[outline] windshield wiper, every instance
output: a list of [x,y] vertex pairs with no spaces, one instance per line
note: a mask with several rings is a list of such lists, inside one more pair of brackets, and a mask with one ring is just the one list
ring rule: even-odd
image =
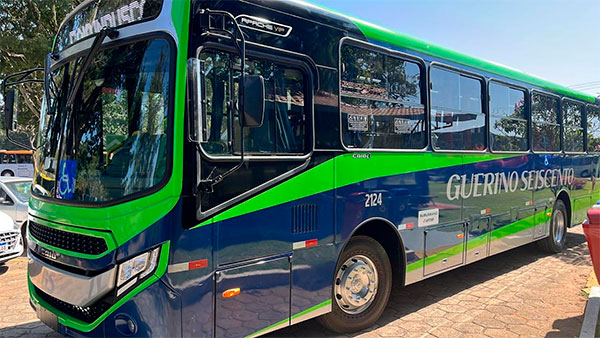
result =
[[65,107],[71,107],[75,98],[75,95],[80,87],[84,77],[85,72],[89,66],[95,55],[96,55],[102,44],[102,43],[107,36],[111,39],[114,39],[118,37],[119,33],[116,29],[109,27],[103,27],[100,31],[96,36],[93,41],[89,51],[83,60],[82,66],[77,74],[75,82],[69,93],[67,102]]

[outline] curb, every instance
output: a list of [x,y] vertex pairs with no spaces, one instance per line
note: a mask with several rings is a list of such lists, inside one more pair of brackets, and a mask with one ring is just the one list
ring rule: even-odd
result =
[[600,312],[600,286],[595,286],[591,288],[588,301],[585,310],[584,318],[580,334],[580,338],[594,338],[595,336],[597,326]]

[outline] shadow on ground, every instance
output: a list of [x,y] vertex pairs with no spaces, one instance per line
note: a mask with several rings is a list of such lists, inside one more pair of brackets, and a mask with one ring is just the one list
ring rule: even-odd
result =
[[37,322],[33,322],[10,327],[0,328],[0,337],[7,338],[28,337],[26,338],[37,337],[56,338],[63,337],[39,321],[35,321]]
[[[536,243],[532,243],[494,256],[405,287],[397,285],[392,289],[392,294],[385,312],[375,325],[357,334],[368,332],[378,327],[382,327],[397,319],[445,299],[470,288],[532,263],[549,255],[537,249]],[[565,250],[561,253],[554,256],[560,260],[571,265],[591,265],[585,237],[583,234],[569,232],[567,237]],[[327,330],[314,319],[272,333],[267,337],[288,337],[292,336],[311,337],[329,337],[337,334]],[[560,330],[563,334],[557,333],[550,336],[555,337],[565,337],[566,331],[579,333],[578,328],[573,332],[573,325],[581,325],[581,317],[554,321],[553,327]]]

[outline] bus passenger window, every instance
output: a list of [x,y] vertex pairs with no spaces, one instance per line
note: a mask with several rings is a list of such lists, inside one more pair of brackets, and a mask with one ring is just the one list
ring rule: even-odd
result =
[[528,127],[527,129],[528,113],[526,110],[525,97],[525,92],[499,83],[491,82],[489,86],[490,104],[490,135],[491,149],[495,151],[528,151]]
[[438,67],[432,67],[430,72],[432,86],[431,91],[431,120],[432,144],[435,149],[446,150],[484,150],[486,146],[485,137],[485,117],[482,106],[482,84],[480,80],[449,70]]
[[565,100],[563,107],[564,143],[564,152],[584,152],[584,132],[583,105]]
[[423,149],[426,145],[426,136],[425,113],[421,92],[422,84],[421,68],[417,63],[351,45],[342,45],[342,70],[341,93],[342,136],[345,147],[360,149]]
[[560,151],[560,121],[558,117],[559,105],[559,99],[545,95],[539,94],[534,94],[532,97],[532,114],[533,150],[543,152],[556,152]]
[[595,153],[600,152],[600,107],[596,106],[588,105],[587,108],[587,151]]

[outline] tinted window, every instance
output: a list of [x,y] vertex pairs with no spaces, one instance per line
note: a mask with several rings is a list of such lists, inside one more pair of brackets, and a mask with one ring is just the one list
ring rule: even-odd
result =
[[600,107],[588,105],[587,108],[587,138],[588,142],[587,150],[590,152],[600,152]]
[[560,151],[560,122],[558,117],[559,105],[559,99],[540,94],[534,94],[532,97],[532,121],[533,143],[533,148],[535,151],[550,152],[555,152]]
[[[262,127],[244,129],[244,140],[245,154],[252,155],[293,154],[302,154],[306,152],[308,143],[306,129],[307,118],[305,100],[305,79],[303,73],[299,70],[267,61],[246,59],[246,74],[263,76],[265,86],[265,114]],[[206,116],[205,125],[206,140],[202,144],[203,150],[212,155],[228,155],[239,154],[240,150],[241,131],[238,112],[233,107],[233,98],[238,98],[240,71],[230,71],[234,68],[239,69],[239,60],[224,52],[206,51],[201,54],[204,89],[203,110]]]
[[24,164],[33,163],[31,154],[17,154],[16,157],[17,163],[22,164]]
[[490,103],[490,140],[492,150],[501,151],[526,151],[528,147],[527,114],[525,102],[525,91],[514,89],[504,85],[492,82],[489,86]]
[[482,109],[481,94],[481,81],[452,71],[436,67],[431,67],[431,119],[432,141],[434,148],[448,150],[485,150],[485,116]]
[[563,105],[563,116],[564,150],[567,152],[584,152],[584,130],[583,105],[569,101],[565,101]]
[[341,103],[343,140],[345,145],[350,148],[419,149],[426,147],[426,132],[424,107],[421,94],[421,69],[418,64],[407,60],[349,45],[343,45],[342,52]]

